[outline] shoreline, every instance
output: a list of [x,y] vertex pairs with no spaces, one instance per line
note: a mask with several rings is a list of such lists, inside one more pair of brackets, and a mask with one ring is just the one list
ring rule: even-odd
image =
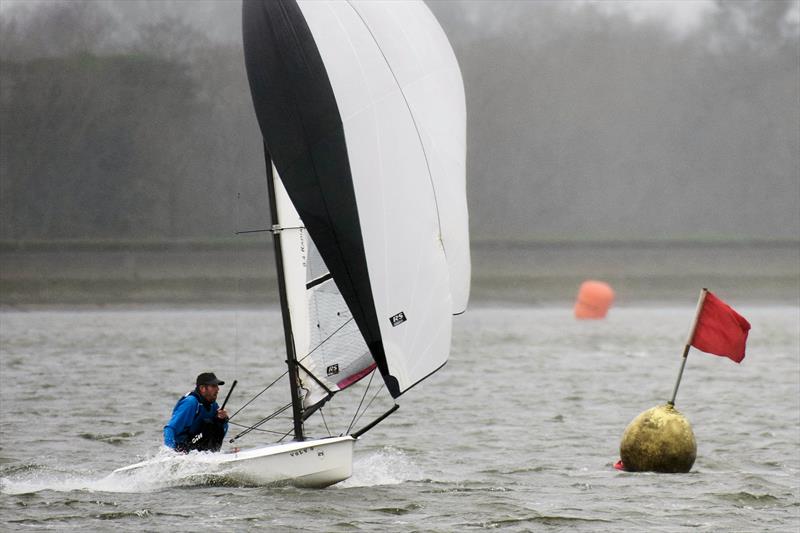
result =
[[[650,241],[633,243],[583,242],[478,243],[472,246],[472,305],[497,303],[517,305],[572,305],[580,283],[590,278],[608,282],[616,291],[615,305],[695,302],[698,290],[705,287],[732,301],[800,304],[800,243],[781,241],[707,243]],[[63,243],[0,249],[0,308],[145,306],[168,307],[259,307],[277,305],[277,287],[271,246],[266,242],[235,247],[227,244],[202,243],[196,246],[185,243],[125,247],[116,245],[66,247]]]

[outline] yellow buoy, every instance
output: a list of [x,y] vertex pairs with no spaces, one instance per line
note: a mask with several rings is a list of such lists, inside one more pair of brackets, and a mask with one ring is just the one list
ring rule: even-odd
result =
[[607,283],[599,281],[587,280],[582,283],[580,287],[574,309],[575,317],[579,319],[601,319],[605,317],[614,299],[614,291]]
[[620,446],[621,463],[624,470],[635,472],[648,471],[668,473],[685,473],[690,471],[696,458],[697,444],[690,424],[687,419],[670,404],[650,408],[633,419],[624,432]]

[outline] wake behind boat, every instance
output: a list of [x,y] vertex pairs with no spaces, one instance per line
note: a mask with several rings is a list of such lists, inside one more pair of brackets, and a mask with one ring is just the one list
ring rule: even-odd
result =
[[[463,82],[454,52],[432,12],[421,2],[245,0],[243,6],[244,56],[255,110],[263,139],[271,221],[269,231],[273,237],[284,331],[290,403],[278,410],[291,407],[293,442],[230,453],[195,454],[210,471],[224,470],[245,481],[260,484],[286,480],[302,486],[326,486],[351,476],[353,447],[356,439],[396,410],[397,404],[360,430],[334,438],[308,439],[304,425],[311,416],[322,415],[333,396],[378,372],[392,401],[441,368],[449,356],[453,315],[464,313],[469,296],[470,264],[465,175],[466,115]],[[117,470],[124,473],[152,467],[165,468],[180,461],[167,456]],[[360,403],[353,420],[364,414]]]

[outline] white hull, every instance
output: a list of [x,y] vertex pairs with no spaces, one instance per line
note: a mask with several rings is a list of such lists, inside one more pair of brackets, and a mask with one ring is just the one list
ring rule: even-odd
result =
[[115,470],[114,474],[131,474],[162,473],[166,469],[177,474],[184,472],[193,476],[204,475],[224,477],[244,484],[265,485],[285,482],[296,486],[320,488],[334,484],[351,476],[353,449],[356,438],[345,436],[278,444],[235,452],[175,454],[155,458]]

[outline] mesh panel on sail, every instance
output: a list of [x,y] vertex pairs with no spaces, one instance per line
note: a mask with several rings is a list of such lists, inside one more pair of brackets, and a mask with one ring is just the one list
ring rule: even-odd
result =
[[[356,382],[374,368],[375,364],[359,330],[345,302],[331,278],[308,289],[309,323],[309,354],[298,354],[299,363],[315,377],[310,377],[301,372],[302,385],[307,391],[304,400],[304,407],[309,408],[328,397],[328,391],[334,393]],[[327,275],[327,270],[313,242],[309,239],[309,246],[307,258],[307,278],[310,283]]]

